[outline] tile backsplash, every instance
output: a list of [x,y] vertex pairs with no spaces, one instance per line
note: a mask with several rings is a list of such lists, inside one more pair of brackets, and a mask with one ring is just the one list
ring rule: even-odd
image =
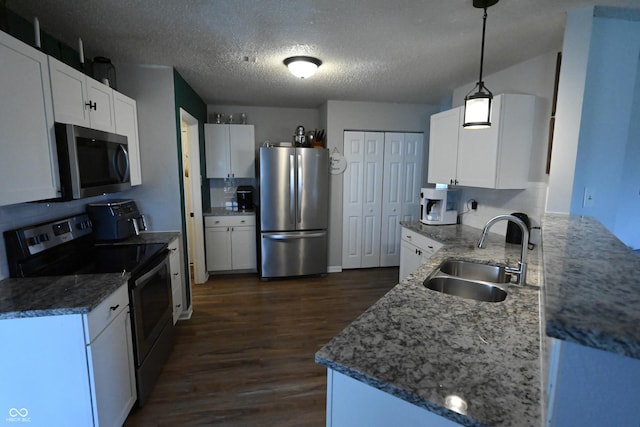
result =
[[211,202],[211,207],[229,207],[236,204],[236,191],[238,186],[243,185],[248,185],[254,187],[254,203],[256,203],[257,192],[256,179],[246,178],[236,178],[232,179],[209,179]]

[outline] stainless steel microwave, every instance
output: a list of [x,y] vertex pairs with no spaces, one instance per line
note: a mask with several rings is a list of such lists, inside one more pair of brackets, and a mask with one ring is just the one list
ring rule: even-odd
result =
[[121,135],[91,129],[75,125],[60,123],[55,123],[55,130],[62,200],[70,200],[123,191],[130,188],[130,168],[127,138]]

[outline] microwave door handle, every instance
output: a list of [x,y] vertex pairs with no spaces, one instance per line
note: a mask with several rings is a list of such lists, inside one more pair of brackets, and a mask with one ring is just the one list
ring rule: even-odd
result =
[[129,156],[127,149],[122,145],[118,145],[118,152],[121,152],[124,157],[125,163],[125,171],[121,174],[119,173],[118,162],[118,153],[114,158],[114,169],[119,176],[120,182],[125,182],[128,180],[130,171]]

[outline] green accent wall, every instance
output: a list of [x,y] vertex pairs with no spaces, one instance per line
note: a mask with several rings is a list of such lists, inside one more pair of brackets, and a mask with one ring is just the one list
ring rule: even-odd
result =
[[[183,177],[181,134],[181,123],[180,110],[181,108],[198,120],[199,146],[200,163],[201,173],[205,176],[204,125],[207,119],[207,106],[197,93],[193,90],[180,74],[174,68],[174,88],[177,141],[178,145],[178,154],[179,176]],[[186,240],[187,236],[186,221],[184,209],[182,209],[182,231],[184,238],[185,244],[183,245],[184,259],[188,261],[188,256]],[[202,186],[202,198],[203,208],[210,206],[210,195],[207,186]],[[184,188],[182,179],[180,179],[180,197],[181,205],[184,206]],[[185,262],[185,279],[190,280],[190,276],[189,265]],[[184,305],[188,308],[191,304],[191,295],[187,291],[187,300]]]

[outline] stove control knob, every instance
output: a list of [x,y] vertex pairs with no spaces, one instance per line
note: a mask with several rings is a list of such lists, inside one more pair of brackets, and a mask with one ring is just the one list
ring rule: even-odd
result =
[[33,246],[39,244],[40,242],[39,237],[37,236],[32,236],[34,237],[29,237],[27,240],[27,242],[29,246]]
[[49,237],[47,233],[42,233],[44,234],[40,234],[38,237],[41,242],[45,242],[49,241]]

